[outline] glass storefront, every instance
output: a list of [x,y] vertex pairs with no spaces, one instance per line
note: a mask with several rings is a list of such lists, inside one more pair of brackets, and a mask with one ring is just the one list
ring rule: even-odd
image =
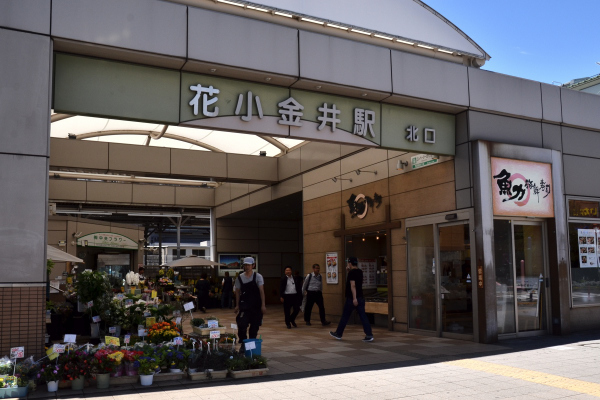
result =
[[408,290],[409,312],[409,328],[428,330],[436,330],[436,300],[435,298],[436,292],[434,248],[433,225],[426,225],[407,228],[408,248]]
[[384,231],[371,232],[349,236],[346,236],[346,255],[358,258],[358,266],[363,272],[363,292],[367,302],[388,303],[388,282],[387,278],[388,274],[387,255],[387,233]]

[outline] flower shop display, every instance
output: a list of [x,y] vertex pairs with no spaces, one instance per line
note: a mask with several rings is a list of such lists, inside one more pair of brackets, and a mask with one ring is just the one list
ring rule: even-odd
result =
[[184,371],[186,369],[189,362],[189,359],[191,352],[183,348],[179,349],[172,347],[168,347],[165,355],[165,359],[170,370],[170,372],[176,372],[176,373]]
[[162,321],[164,322],[157,323],[151,326],[148,330],[148,340],[152,343],[158,344],[158,343],[171,341],[172,339],[181,335],[181,334],[175,322],[170,322]]
[[135,271],[131,271],[126,274],[125,279],[126,283],[131,287],[135,287],[139,285],[140,283],[140,278],[139,274],[134,272]]
[[158,366],[156,359],[146,356],[141,356],[134,363],[137,369],[140,376],[140,383],[144,386],[148,386],[152,384],[154,375],[156,370]]
[[143,351],[127,350],[122,350],[123,354],[124,354],[123,358],[124,368],[125,375],[130,376],[134,376],[138,375],[138,369],[136,366],[136,361],[143,355]]
[[71,382],[71,386],[72,390],[82,390],[85,385],[85,380],[91,376],[91,366],[88,360],[88,354],[85,352],[80,350],[76,350],[66,354],[62,354],[59,361],[63,361],[64,375],[63,379]]
[[52,361],[48,361],[38,372],[37,377],[46,383],[48,392],[54,392],[58,390],[58,385],[59,381],[63,379],[64,371],[61,365],[56,362]]
[[117,355],[113,355],[114,351],[109,349],[99,349],[94,354],[92,364],[93,370],[96,374],[97,388],[108,388],[110,384],[110,376],[117,368],[120,364],[123,354]]
[[266,358],[258,355],[249,358],[242,354],[238,354],[231,357],[227,362],[227,367],[231,376],[235,379],[251,377],[262,376],[268,374],[267,362]]
[[[221,325],[218,318],[214,316],[208,316],[205,321],[201,318],[193,319],[192,321],[196,320],[203,321],[200,325],[197,325],[192,322],[193,331],[198,334],[202,336],[209,336],[211,331],[220,331],[222,335],[226,329],[223,325]],[[217,321],[218,327],[209,327],[209,321]]]
[[29,389],[35,387],[33,380],[34,376],[34,372],[32,368],[33,360],[31,357],[28,359],[18,363],[15,368],[14,365],[8,358],[4,357],[3,359],[0,359],[0,399],[5,398],[11,398],[18,397],[23,398],[27,396]]

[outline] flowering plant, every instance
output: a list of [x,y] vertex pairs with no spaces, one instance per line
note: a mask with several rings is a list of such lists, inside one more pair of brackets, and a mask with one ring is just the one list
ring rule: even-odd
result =
[[64,371],[61,365],[54,362],[50,361],[43,366],[38,372],[37,377],[43,379],[45,382],[58,381],[62,380],[64,375]]
[[89,355],[85,352],[79,351],[74,351],[63,356],[64,368],[64,380],[71,381],[80,377],[89,377],[91,370],[91,366],[87,359]]
[[94,355],[92,362],[93,367],[94,371],[98,374],[112,373],[120,363],[123,353],[120,353],[120,359],[118,355],[112,355],[114,351],[107,349],[99,349]]
[[125,278],[126,282],[129,286],[136,286],[140,284],[139,274],[132,271],[128,272],[130,273],[127,273]]
[[123,360],[127,362],[135,362],[139,357],[143,355],[143,351],[124,350],[120,350],[123,354]]
[[138,368],[138,375],[153,375],[156,370],[157,370],[158,366],[156,359],[148,356],[144,356],[138,358],[134,363],[134,367]]
[[174,369],[179,369],[184,370],[188,363],[190,355],[190,351],[184,349],[178,350],[172,347],[169,347],[166,353],[165,358],[167,362],[168,367]]
[[168,322],[164,321],[166,322],[157,323],[153,325],[149,328],[148,333],[148,340],[152,343],[159,343],[169,341],[178,336],[180,336],[180,332],[175,322]]

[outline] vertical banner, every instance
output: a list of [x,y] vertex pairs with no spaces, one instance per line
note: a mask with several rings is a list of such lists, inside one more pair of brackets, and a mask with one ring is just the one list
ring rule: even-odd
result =
[[596,245],[596,238],[597,240],[596,230],[592,229],[578,229],[578,240],[579,256],[580,268],[597,268]]
[[358,266],[363,272],[363,289],[375,288],[377,287],[376,283],[377,263],[376,259],[358,259]]
[[338,255],[336,251],[331,253],[326,253],[326,280],[327,284],[338,284],[338,277],[339,273],[338,262]]

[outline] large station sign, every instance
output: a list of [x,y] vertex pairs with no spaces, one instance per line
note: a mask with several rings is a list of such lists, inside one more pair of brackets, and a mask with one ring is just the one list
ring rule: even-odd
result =
[[56,53],[53,108],[56,112],[157,122],[167,124],[307,140],[331,142],[430,154],[455,155],[455,116],[360,99],[207,75],[197,74]]
[[491,157],[493,208],[494,215],[507,216],[524,216],[546,218],[554,218],[553,189],[551,164]]

